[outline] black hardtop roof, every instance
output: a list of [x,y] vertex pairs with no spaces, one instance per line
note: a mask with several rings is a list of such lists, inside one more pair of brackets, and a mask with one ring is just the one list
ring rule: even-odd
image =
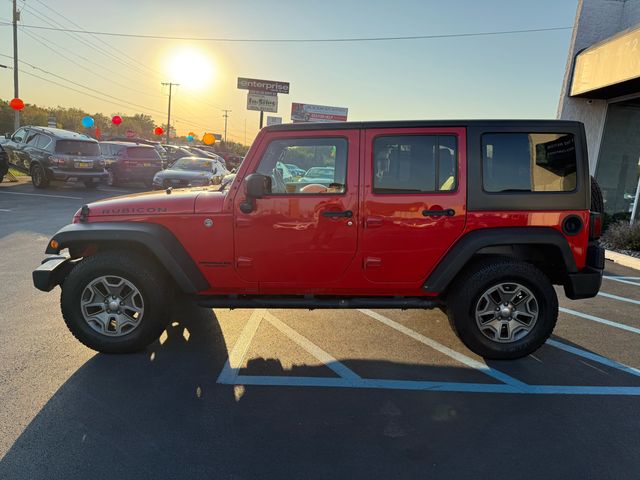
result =
[[37,126],[32,126],[28,125],[22,127],[25,128],[47,134],[56,137],[56,139],[71,140],[87,141],[94,142],[98,141],[94,139],[85,134],[80,133],[56,128]]
[[310,123],[293,123],[274,125],[266,127],[262,130],[271,131],[296,131],[319,130],[362,129],[389,128],[416,128],[423,127],[427,128],[446,127],[531,127],[533,126],[540,127],[548,126],[555,129],[565,127],[571,127],[582,126],[582,122],[574,121],[549,119],[545,120],[541,119],[536,119],[528,120],[524,119],[512,120],[503,120],[407,120],[377,121]]

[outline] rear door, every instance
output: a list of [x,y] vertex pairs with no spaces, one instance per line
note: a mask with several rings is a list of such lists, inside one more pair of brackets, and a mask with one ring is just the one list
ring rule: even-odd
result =
[[462,233],[466,219],[466,148],[465,129],[460,127],[434,128],[368,129],[365,134],[363,233],[362,247],[364,275],[371,282],[416,286],[425,279],[448,249]]

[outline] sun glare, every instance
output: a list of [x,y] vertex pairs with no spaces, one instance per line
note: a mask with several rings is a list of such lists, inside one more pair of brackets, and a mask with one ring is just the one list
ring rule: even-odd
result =
[[201,89],[207,87],[212,81],[214,74],[214,66],[210,57],[200,50],[190,47],[183,47],[172,52],[165,62],[166,73],[171,77],[173,82],[176,82],[189,89]]

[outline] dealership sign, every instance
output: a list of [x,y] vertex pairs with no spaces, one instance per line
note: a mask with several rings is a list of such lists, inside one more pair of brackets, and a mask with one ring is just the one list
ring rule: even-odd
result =
[[282,124],[282,117],[271,116],[267,116],[266,120],[266,124],[267,126],[276,125]]
[[292,103],[291,115],[291,119],[293,123],[308,122],[336,122],[347,121],[348,108],[297,103]]
[[256,111],[271,112],[275,113],[278,109],[278,99],[277,95],[270,94],[266,94],[262,92],[256,91],[249,91],[247,97],[247,109]]
[[237,89],[243,89],[257,92],[277,94],[280,93],[285,94],[289,94],[289,90],[290,84],[287,82],[283,82],[267,80],[262,80],[239,77],[237,80]]

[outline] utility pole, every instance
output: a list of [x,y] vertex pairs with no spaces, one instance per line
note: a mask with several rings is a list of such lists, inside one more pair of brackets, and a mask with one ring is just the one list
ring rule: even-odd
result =
[[[19,98],[18,68],[18,50],[17,23],[19,19],[19,13],[17,9],[17,0],[13,0],[13,46],[14,68],[14,98]],[[15,109],[14,118],[14,129],[17,130],[20,126],[20,111]]]
[[166,82],[162,82],[160,83],[164,86],[169,86],[168,109],[167,129],[166,136],[166,143],[170,145],[170,130],[171,126],[170,122],[171,114],[171,108],[172,90],[172,86],[178,86],[180,85],[176,83]]
[[224,142],[226,145],[227,141],[227,120],[229,115],[227,114],[231,112],[232,111],[227,109],[223,109],[221,110],[225,113],[224,114],[223,116],[225,120],[224,135]]
[[260,129],[264,128],[263,127],[264,111],[262,110],[260,110]]
[[247,145],[247,131],[246,126],[247,128],[247,120],[245,116],[244,123],[244,145]]

